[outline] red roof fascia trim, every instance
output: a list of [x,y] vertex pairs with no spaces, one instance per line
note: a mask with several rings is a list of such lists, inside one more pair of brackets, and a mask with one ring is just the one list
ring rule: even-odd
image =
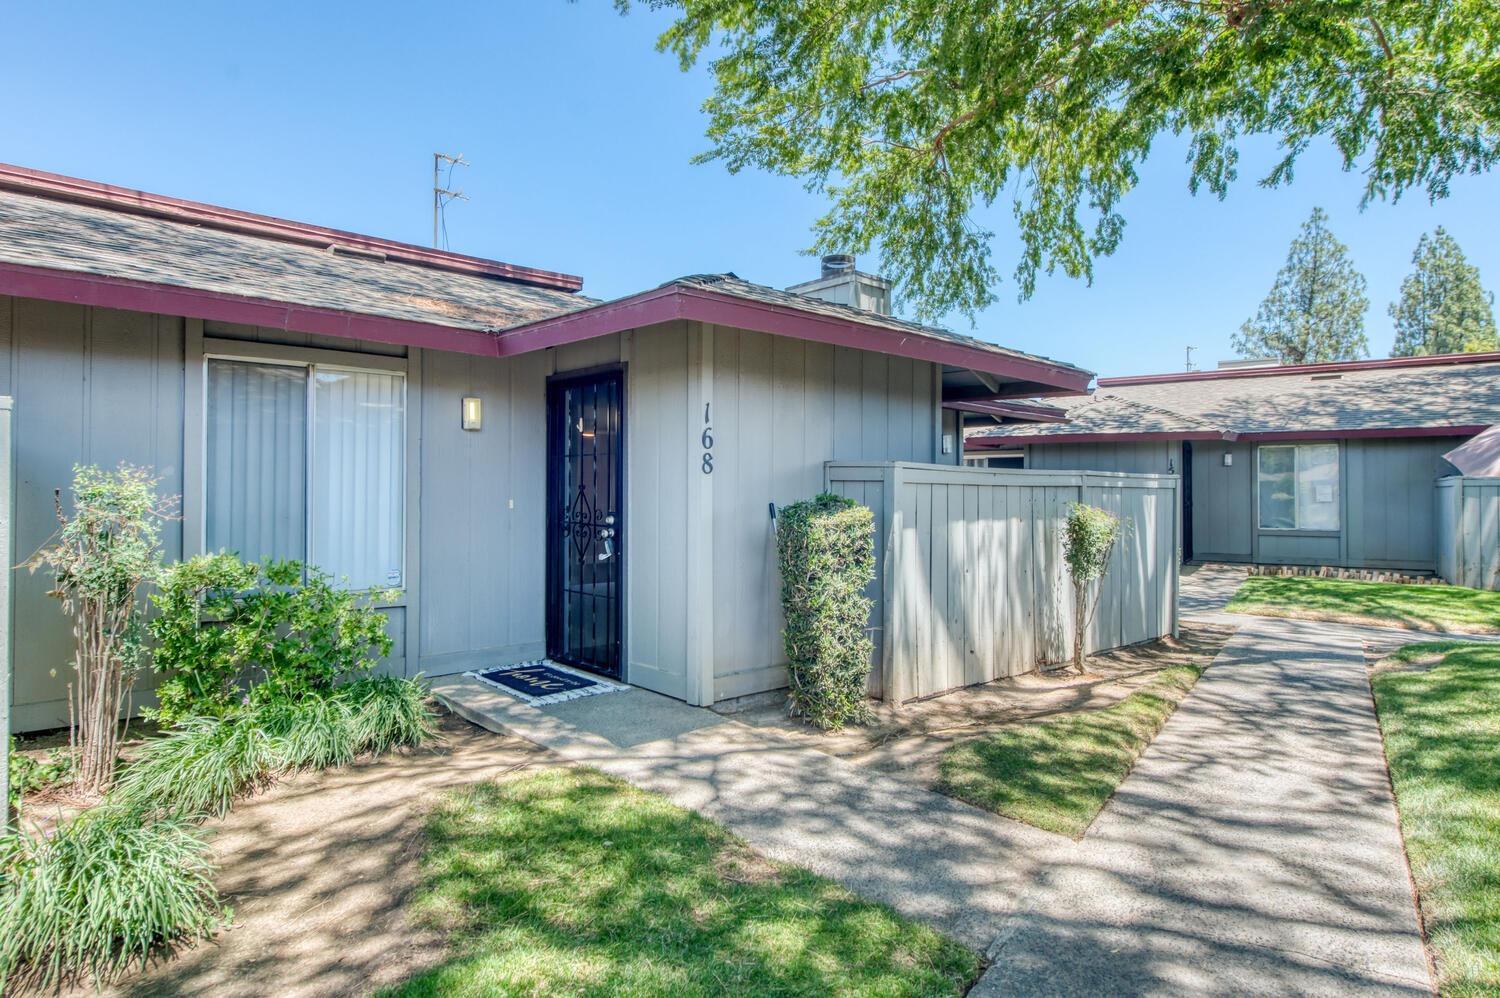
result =
[[1092,373],[1024,358],[1014,358],[922,336],[780,306],[670,284],[637,295],[514,328],[500,334],[501,355],[510,355],[571,343],[655,323],[684,318],[808,340],[906,356],[1057,386],[1058,394],[1081,394],[1092,378]]
[[0,263],[0,293],[89,306],[182,316],[348,338],[400,344],[475,355],[496,356],[498,352],[495,334],[398,319],[362,315],[336,310],[107,277]]
[[[749,328],[819,342],[917,358],[1011,378],[1084,391],[1093,378],[1091,372],[1038,360],[1008,356],[923,335],[804,311],[790,307],[750,301],[697,288],[679,289],[687,301],[686,316],[701,321]],[[765,321],[766,314],[777,316],[775,324]]]
[[944,408],[995,416],[1009,417],[1033,422],[1056,423],[1064,422],[1068,419],[1066,410],[1050,406],[1029,405],[996,400],[992,401],[972,400],[956,400],[943,403]]
[[0,188],[66,201],[321,248],[338,245],[382,256],[389,260],[447,271],[495,277],[570,291],[581,290],[582,277],[459,254],[371,236],[196,202],[0,163]]
[[1234,441],[1236,434],[1216,431],[1154,432],[1138,432],[1113,434],[1080,432],[1072,433],[1025,435],[1011,435],[985,434],[966,437],[964,443],[965,449],[983,449],[1001,446],[1010,447],[1021,445],[1047,443],[1141,442],[1167,440]]
[[1393,358],[1374,360],[1334,362],[1314,364],[1265,367],[1102,378],[1098,380],[1099,387],[1109,387],[1163,383],[1291,376],[1342,372],[1485,363],[1500,361],[1500,352],[1489,352]]
[[1473,436],[1489,428],[1486,424],[1384,428],[1369,428],[1311,431],[1280,431],[1245,433],[1239,435],[1240,440],[1257,442],[1344,439],[1396,438],[1451,436]]

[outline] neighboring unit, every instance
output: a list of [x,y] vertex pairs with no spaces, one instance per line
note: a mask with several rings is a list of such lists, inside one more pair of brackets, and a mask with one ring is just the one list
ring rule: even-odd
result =
[[[431,676],[549,656],[701,705],[785,686],[773,510],[821,490],[830,461],[956,465],[961,447],[953,405],[1085,391],[1090,372],[857,306],[887,303],[889,287],[838,258],[800,295],[750,283],[729,274],[689,276],[604,304],[581,296],[579,278],[10,167],[0,170],[0,395],[14,395],[15,551],[24,559],[54,532],[53,490],[67,490],[75,463],[149,465],[181,500],[182,518],[163,531],[169,558],[228,548],[248,557],[302,558],[362,588],[390,589],[391,670]],[[14,729],[63,725],[72,646],[68,625],[42,574],[14,573]],[[1160,544],[1176,547],[1170,524]]]
[[1183,557],[1191,560],[1435,572],[1439,562],[1437,479],[1455,472],[1442,455],[1500,420],[1500,354],[1489,353],[1276,367],[1243,367],[1191,373],[1099,379],[1095,394],[1046,406],[1016,403],[966,405],[971,426],[965,441],[966,464],[1140,472],[1179,472],[1183,477]]

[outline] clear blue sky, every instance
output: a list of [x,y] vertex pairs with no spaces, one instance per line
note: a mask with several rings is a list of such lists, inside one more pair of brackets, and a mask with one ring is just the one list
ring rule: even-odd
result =
[[[586,293],[610,299],[686,273],[731,270],[748,279],[783,286],[816,275],[817,261],[800,255],[823,205],[793,180],[688,163],[705,146],[700,105],[710,86],[703,70],[684,74],[652,45],[666,19],[641,9],[622,19],[606,0],[424,4],[360,3],[337,13],[318,3],[28,3],[0,0],[7,56],[0,64],[0,161],[426,244],[430,239],[430,155],[435,150],[462,152],[474,165],[456,178],[473,199],[449,209],[449,234],[454,250],[583,275]],[[1265,192],[1252,183],[1270,150],[1257,149],[1227,201],[1187,194],[1181,144],[1166,139],[1143,171],[1141,187],[1124,203],[1129,225],[1120,251],[1099,263],[1093,287],[1061,277],[1042,281],[1032,300],[1018,304],[1010,283],[972,330],[982,337],[1115,374],[1179,369],[1188,344],[1206,366],[1230,354],[1230,335],[1254,311],[1312,205],[1321,204],[1370,282],[1368,330],[1374,355],[1386,355],[1393,337],[1387,311],[1420,233],[1441,224],[1454,234],[1493,290],[1500,285],[1500,174],[1460,180],[1437,207],[1420,196],[1359,211],[1360,177],[1342,173],[1326,148],[1305,158],[1291,187]],[[1015,256],[1007,210],[984,219],[997,233],[997,261],[1008,276]],[[967,320],[955,316],[948,325],[970,332]]]

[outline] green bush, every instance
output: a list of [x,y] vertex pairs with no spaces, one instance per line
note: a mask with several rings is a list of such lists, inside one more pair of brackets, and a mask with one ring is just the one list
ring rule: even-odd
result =
[[24,798],[28,793],[45,788],[71,778],[73,770],[73,755],[64,751],[58,751],[49,759],[44,761],[17,751],[15,736],[10,736],[8,756],[8,771],[9,805],[14,810],[18,810]]
[[189,718],[159,739],[147,743],[135,761],[123,772],[111,797],[122,805],[147,812],[190,817],[226,814],[236,798],[287,772],[346,764],[361,754],[419,745],[433,735],[432,718],[421,682],[390,677],[365,677],[325,693],[308,695],[297,701],[280,700],[229,708],[220,715]]
[[133,963],[144,964],[150,954],[161,947],[208,936],[228,920],[212,884],[213,867],[202,834],[189,821],[169,819],[142,824],[139,814],[105,805],[85,813],[58,828],[50,837],[15,831],[0,838],[0,991],[59,989],[64,983],[91,980],[96,987],[117,977]]
[[1097,585],[1107,570],[1110,558],[1124,530],[1124,523],[1119,517],[1101,508],[1081,503],[1073,503],[1069,506],[1063,533],[1063,556],[1074,588],[1074,639],[1072,665],[1077,672],[1082,672],[1087,628],[1103,589]]
[[875,574],[873,512],[850,499],[826,493],[788,506],[780,512],[777,536],[778,560],[782,579],[781,598],[786,623],[784,637],[789,663],[790,698],[793,711],[822,729],[839,729],[847,723],[864,723],[871,716],[865,697],[874,646],[867,631],[873,603],[863,592]]
[[[223,716],[247,695],[252,703],[293,702],[331,690],[339,681],[366,672],[392,649],[383,614],[364,603],[370,594],[337,588],[327,574],[293,561],[247,564],[234,555],[221,553],[196,557],[169,567],[154,598],[159,613],[150,624],[155,643],[154,668],[169,675],[158,687],[159,707],[142,713],[166,725],[195,716]],[[250,684],[246,695],[240,683]]]

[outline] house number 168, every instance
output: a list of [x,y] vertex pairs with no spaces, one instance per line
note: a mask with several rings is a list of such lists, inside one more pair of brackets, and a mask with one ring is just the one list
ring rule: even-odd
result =
[[711,421],[711,403],[705,402],[704,424],[700,440],[703,450],[700,467],[703,474],[712,475],[714,468],[712,449],[714,444]]

